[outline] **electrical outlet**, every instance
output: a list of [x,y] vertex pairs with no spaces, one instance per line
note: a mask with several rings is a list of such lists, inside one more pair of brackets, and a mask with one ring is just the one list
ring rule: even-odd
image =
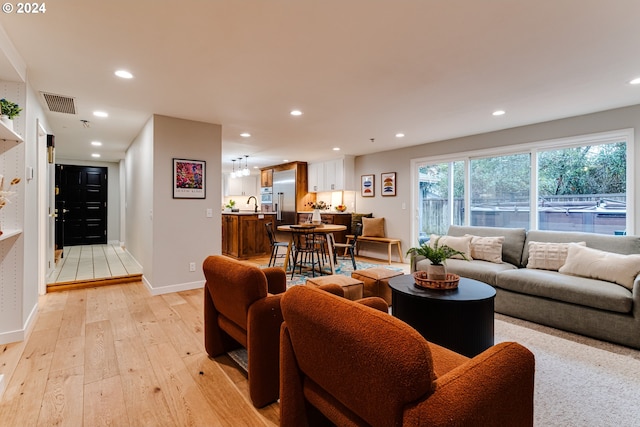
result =
[[196,263],[194,262],[190,262],[189,265],[189,271],[191,272],[195,272],[196,270]]

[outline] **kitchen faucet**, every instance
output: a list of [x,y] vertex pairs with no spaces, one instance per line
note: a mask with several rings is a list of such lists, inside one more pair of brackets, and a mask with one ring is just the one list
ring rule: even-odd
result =
[[247,204],[249,204],[252,198],[254,199],[254,212],[258,213],[258,206],[256,197],[252,195],[252,196],[249,197],[246,203]]

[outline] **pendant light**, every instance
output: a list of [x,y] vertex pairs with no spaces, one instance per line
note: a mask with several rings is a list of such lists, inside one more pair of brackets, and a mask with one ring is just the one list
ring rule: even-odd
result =
[[235,171],[235,165],[236,159],[232,159],[233,169],[232,173],[230,175],[231,178],[236,178],[237,175]]
[[250,170],[248,169],[248,165],[247,160],[249,156],[247,155],[245,155],[245,166],[243,170],[242,169],[242,174],[243,176],[247,176],[250,175]]

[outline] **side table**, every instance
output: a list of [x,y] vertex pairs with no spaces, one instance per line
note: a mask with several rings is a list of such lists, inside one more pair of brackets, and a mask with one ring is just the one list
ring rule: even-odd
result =
[[436,290],[417,288],[412,275],[408,274],[388,279],[392,294],[392,314],[410,325],[429,341],[447,348],[469,357],[473,357],[494,345],[494,300],[496,293],[495,289],[487,284],[473,279],[461,278],[457,289],[449,290]]

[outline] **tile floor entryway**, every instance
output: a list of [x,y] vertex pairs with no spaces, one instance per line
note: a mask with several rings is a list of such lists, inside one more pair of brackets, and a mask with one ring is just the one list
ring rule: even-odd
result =
[[47,281],[47,286],[49,291],[59,287],[68,288],[102,284],[121,283],[141,280],[142,269],[126,251],[118,245],[106,244],[104,245],[86,245],[65,247],[63,257],[58,261],[55,269]]

